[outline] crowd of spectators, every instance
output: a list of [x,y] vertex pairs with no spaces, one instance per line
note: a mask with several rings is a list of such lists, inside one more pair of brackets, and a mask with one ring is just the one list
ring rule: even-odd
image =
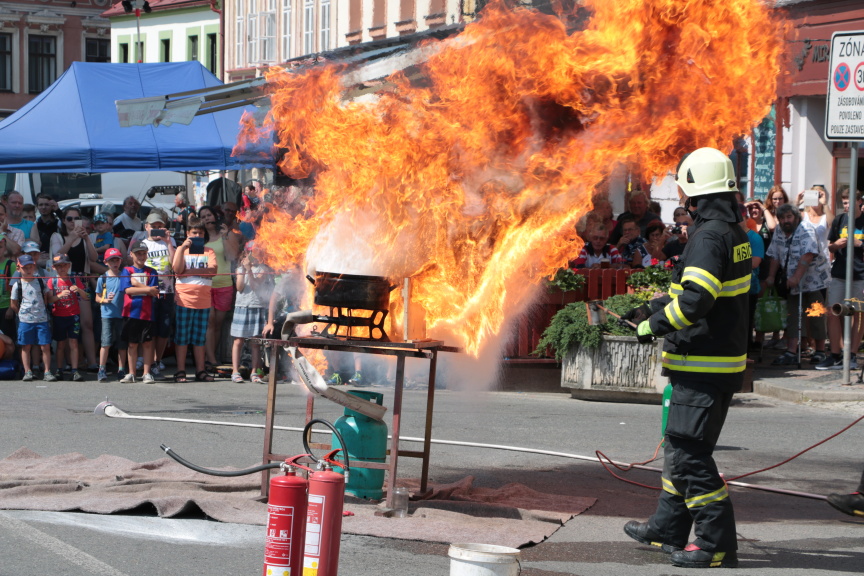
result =
[[[0,333],[5,361],[20,362],[24,381],[86,380],[91,372],[100,381],[114,379],[129,383],[167,378],[164,357],[172,348],[178,366],[171,377],[177,383],[193,379],[186,374],[187,353],[191,350],[194,381],[213,381],[222,364],[231,364],[230,377],[234,382],[263,382],[264,368],[261,346],[247,339],[262,336],[266,326],[274,326],[292,304],[286,283],[255,256],[255,222],[264,206],[263,193],[254,183],[235,201],[194,209],[180,193],[171,214],[154,206],[144,218],[139,200],[131,196],[124,200],[121,213],[115,215],[109,202],[90,219],[75,204],[62,210],[49,194],[39,194],[35,206],[24,204],[22,195],[14,191],[0,197]],[[275,200],[279,201],[285,191],[278,191]]]
[[[800,355],[821,370],[842,369],[842,319],[827,311],[834,305],[843,303],[845,292],[846,251],[849,243],[854,243],[853,294],[864,299],[864,218],[860,191],[853,208],[854,224],[850,235],[846,210],[849,204],[849,186],[842,186],[837,193],[843,204],[843,212],[835,216],[831,199],[824,186],[818,185],[797,194],[793,202],[781,185],[771,188],[764,203],[757,198],[739,199],[743,227],[750,242],[753,265],[750,294],[751,348],[762,351],[766,348],[784,351],[772,363],[776,365],[798,364]],[[607,198],[594,198],[594,209],[583,217],[577,225],[577,231],[585,243],[579,255],[568,264],[571,269],[622,268],[639,269],[654,265],[664,265],[683,253],[695,216],[683,205],[674,208],[672,224],[664,224],[647,196],[642,192],[636,192],[628,198],[628,210],[615,217]],[[771,288],[787,299],[786,329],[767,334],[755,330],[754,318],[757,301]],[[857,347],[864,335],[863,314],[854,314],[852,334]],[[853,369],[858,367],[853,354]]]

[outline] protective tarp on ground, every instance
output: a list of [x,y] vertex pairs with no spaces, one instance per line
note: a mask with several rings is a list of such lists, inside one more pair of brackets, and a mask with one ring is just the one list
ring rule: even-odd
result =
[[255,166],[269,166],[270,162],[259,155],[253,158],[235,158],[231,156],[240,128],[239,123],[244,107],[198,116],[188,125],[120,127],[115,101],[165,95],[221,85],[221,81],[198,62],[134,64],[75,62],[60,78],[31,102],[0,123],[0,172],[91,172],[233,170]]

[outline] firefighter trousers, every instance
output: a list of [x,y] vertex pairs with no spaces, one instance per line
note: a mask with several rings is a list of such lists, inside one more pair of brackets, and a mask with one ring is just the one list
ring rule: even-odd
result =
[[702,550],[724,552],[738,550],[734,514],[725,483],[720,476],[713,458],[713,452],[721,432],[733,394],[724,392],[704,384],[672,377],[673,392],[669,409],[665,441],[662,489],[656,512],[649,520],[649,526],[664,542],[681,547],[686,546],[691,528],[695,522],[695,544]]

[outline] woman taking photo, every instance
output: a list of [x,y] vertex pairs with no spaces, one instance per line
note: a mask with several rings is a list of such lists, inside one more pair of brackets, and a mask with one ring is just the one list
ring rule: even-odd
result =
[[770,189],[766,199],[766,206],[763,216],[769,231],[773,233],[778,223],[776,216],[777,209],[782,205],[789,203],[789,197],[785,190],[780,185],[775,185]]
[[222,327],[224,323],[227,312],[232,309],[234,296],[234,284],[231,274],[232,270],[231,263],[238,258],[240,251],[239,235],[230,231],[223,221],[221,209],[215,206],[206,206],[199,209],[198,214],[205,225],[207,236],[207,242],[206,246],[212,248],[215,253],[217,262],[217,274],[213,279],[211,292],[212,300],[211,312],[209,316],[205,345],[206,355],[205,368],[212,372],[217,364],[216,350],[221,348]]
[[[59,231],[52,234],[50,241],[50,263],[58,255],[63,254],[67,255],[71,263],[69,276],[87,277],[90,272],[89,262],[98,259],[98,254],[85,226],[79,208],[70,207],[63,211]],[[96,371],[98,367],[96,360],[92,310],[89,304],[80,306],[81,338],[88,367],[88,371]],[[90,289],[89,277],[84,283]],[[57,370],[65,368],[58,365]]]

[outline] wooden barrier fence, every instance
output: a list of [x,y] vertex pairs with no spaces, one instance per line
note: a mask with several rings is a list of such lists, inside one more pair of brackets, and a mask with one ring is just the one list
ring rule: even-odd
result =
[[539,298],[537,302],[516,321],[511,339],[504,351],[505,363],[556,362],[552,357],[533,356],[531,354],[536,348],[543,333],[550,323],[553,316],[566,305],[574,302],[604,300],[614,295],[625,294],[629,290],[625,280],[636,270],[624,269],[586,269],[574,271],[586,277],[585,287],[577,291],[561,291],[556,288],[550,288]]

